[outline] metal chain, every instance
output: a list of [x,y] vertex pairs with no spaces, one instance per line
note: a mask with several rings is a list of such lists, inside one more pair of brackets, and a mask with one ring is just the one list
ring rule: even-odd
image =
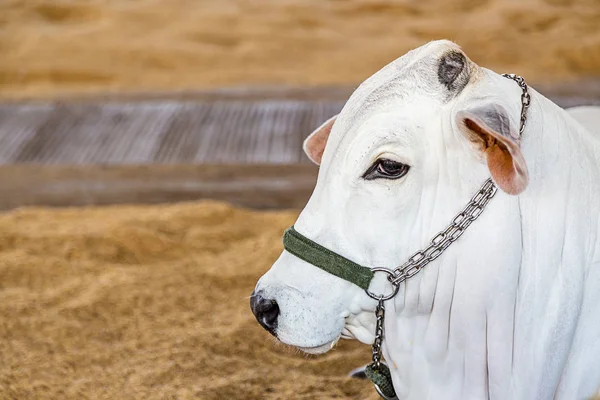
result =
[[384,331],[384,319],[385,313],[384,300],[382,295],[379,299],[378,304],[375,311],[376,319],[375,338],[372,347],[372,359],[375,369],[379,369],[381,364],[381,346],[383,341]]
[[472,198],[465,208],[453,219],[451,224],[443,231],[439,232],[431,241],[429,246],[426,249],[418,251],[411,256],[406,263],[394,270],[393,275],[388,275],[388,280],[394,285],[398,285],[402,282],[418,273],[421,269],[441,255],[450,245],[461,237],[467,227],[481,215],[484,208],[492,197],[496,194],[497,188],[490,177]]
[[528,86],[523,77],[513,74],[502,74],[503,77],[514,80],[522,89],[521,102],[522,106],[521,109],[520,122],[519,135],[522,136],[526,123],[526,116],[527,110],[531,102],[531,97],[528,91]]

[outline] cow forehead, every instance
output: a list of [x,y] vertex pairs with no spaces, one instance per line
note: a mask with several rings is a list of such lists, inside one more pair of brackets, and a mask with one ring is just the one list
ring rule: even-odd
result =
[[[458,45],[446,40],[432,42],[409,52],[386,66],[363,82],[350,97],[336,122],[338,135],[348,131],[351,127],[361,123],[375,113],[388,112],[402,108],[413,108],[415,105],[425,107],[444,104],[459,94],[479,73],[479,67],[467,58]],[[465,66],[458,77],[451,74],[453,68],[461,63]],[[455,79],[450,82],[448,74]]]

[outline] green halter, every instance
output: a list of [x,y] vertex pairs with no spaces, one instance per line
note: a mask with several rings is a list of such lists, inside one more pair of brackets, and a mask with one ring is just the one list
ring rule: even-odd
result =
[[[283,238],[284,247],[288,252],[305,261],[333,275],[350,282],[367,291],[375,273],[370,268],[362,266],[328,249],[309,239],[298,232],[291,226],[285,232]],[[378,363],[378,365],[372,364],[367,365],[364,371],[366,376],[376,385],[376,389],[384,399],[395,399],[396,397],[391,378],[391,374],[388,367],[382,363]]]

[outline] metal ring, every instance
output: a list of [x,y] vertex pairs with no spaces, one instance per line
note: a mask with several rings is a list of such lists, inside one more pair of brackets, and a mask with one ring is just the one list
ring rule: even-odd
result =
[[[380,295],[376,295],[368,290],[369,289],[365,289],[366,294],[370,297],[376,300],[386,301],[392,298],[398,293],[399,289],[399,284],[397,284],[391,283],[393,288],[393,289],[392,293],[386,296]],[[373,273],[374,272],[383,272],[387,273],[389,277],[394,277],[394,273],[393,271],[386,268],[372,268]]]

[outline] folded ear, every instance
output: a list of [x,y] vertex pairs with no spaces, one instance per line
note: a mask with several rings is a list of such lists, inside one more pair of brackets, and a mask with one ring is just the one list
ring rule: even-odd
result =
[[484,155],[493,180],[505,192],[512,195],[520,194],[528,185],[528,172],[526,163],[519,146],[520,140],[518,130],[512,126],[505,108],[498,104],[491,103],[478,107],[457,112],[457,124],[465,133],[470,140],[477,144],[480,150]]
[[319,166],[329,136],[334,123],[338,115],[335,115],[320,126],[314,131],[304,140],[303,147],[304,151],[310,160]]

